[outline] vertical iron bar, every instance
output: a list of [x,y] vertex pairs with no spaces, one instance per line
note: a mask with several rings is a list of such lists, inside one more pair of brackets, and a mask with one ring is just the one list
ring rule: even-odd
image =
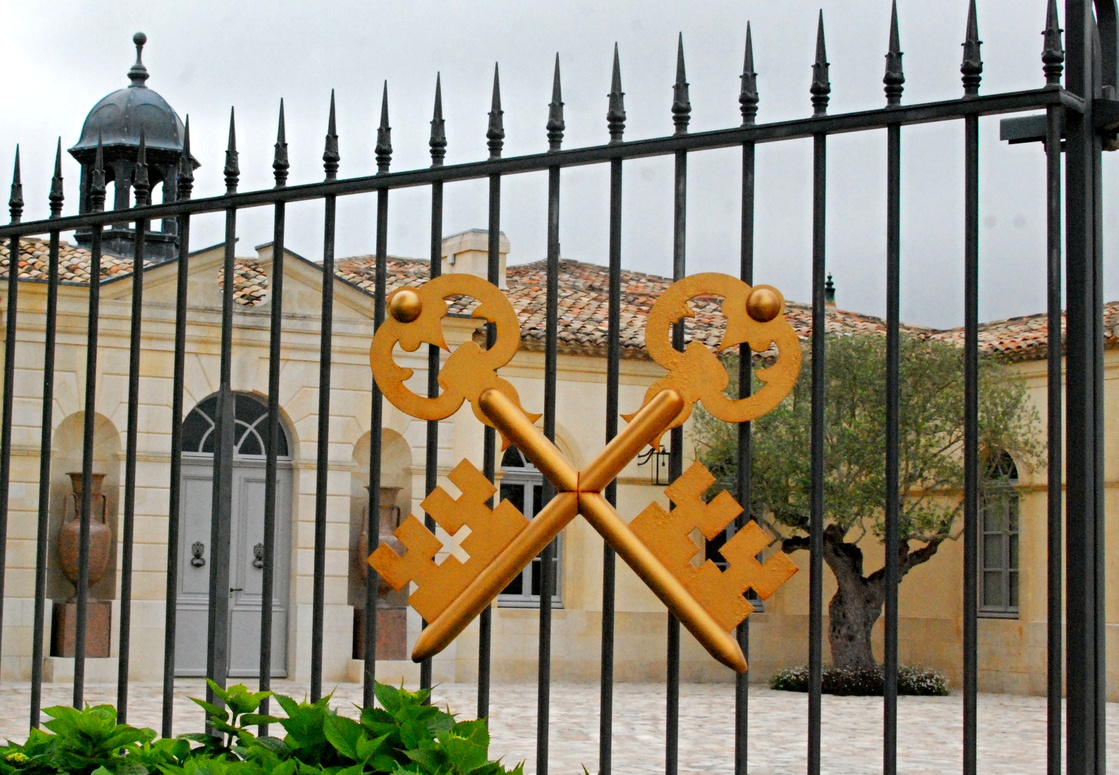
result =
[[[278,496],[278,449],[282,431],[280,425],[280,382],[283,315],[283,293],[286,214],[285,203],[277,202],[274,209],[274,237],[269,294],[270,312],[267,436],[263,528],[263,545],[264,563],[261,588],[260,659],[259,679],[262,689],[271,685],[272,633],[275,579],[275,539]],[[316,510],[314,557],[314,597],[312,609],[311,690],[312,703],[321,696],[316,687],[321,680],[322,647],[322,602],[320,585],[324,584],[325,562],[319,562],[325,551],[325,527],[320,526]],[[289,168],[283,98],[281,99],[273,166],[276,189],[286,186]],[[245,568],[243,556],[238,559],[240,567]],[[324,276],[324,286],[329,284]]]
[[[382,395],[375,381],[372,385],[369,478],[369,496],[367,514],[367,526],[370,547],[379,539],[380,526],[382,466],[383,404]],[[379,328],[385,319],[386,309],[387,273],[388,189],[380,189],[377,193],[377,213],[374,322],[375,328]],[[365,596],[365,667],[367,672],[365,690],[371,693],[373,688],[372,682],[375,672],[377,634],[378,585],[370,567],[367,577]],[[430,674],[425,688],[430,687]]]
[[[617,436],[619,429],[619,392],[621,351],[620,338],[621,316],[621,250],[623,167],[622,159],[614,158],[610,160],[609,225],[609,257],[607,357],[607,383],[605,429],[605,440],[607,444]],[[612,770],[613,709],[615,658],[616,553],[610,545],[604,544],[603,553],[602,630],[600,680],[600,775],[610,775]],[[611,481],[606,488],[606,500],[613,506],[617,506],[617,481]]]
[[[494,285],[500,285],[500,257],[501,175],[491,175],[489,179],[487,280]],[[492,650],[492,607],[487,607],[479,618],[480,627],[479,638],[479,664],[477,714],[479,718],[489,717]],[[483,474],[493,483],[496,473],[496,434],[493,428],[485,426],[483,441]],[[487,349],[495,345],[497,333],[495,325],[488,324],[486,333]],[[491,496],[488,506],[493,509],[495,501]],[[500,110],[499,104],[494,108]]]
[[82,492],[80,511],[79,554],[79,578],[77,593],[73,703],[76,708],[82,707],[84,698],[86,627],[88,592],[89,560],[88,551],[90,516],[92,506],[91,491],[95,421],[97,360],[101,258],[101,226],[94,226],[92,235],[91,254],[89,313],[87,336],[86,384],[83,424]]
[[[263,523],[264,565],[262,569],[259,682],[262,691],[268,689],[271,681],[273,612],[274,608],[276,531],[278,493],[278,447],[282,432],[280,424],[283,305],[283,294],[286,211],[283,201],[275,204],[273,250],[269,293],[271,309],[270,322],[267,427],[266,440],[265,497]],[[317,594],[313,605],[311,659],[311,701],[317,700],[316,679],[321,680],[322,621],[321,614],[321,600]],[[319,592],[323,567],[319,565],[319,556],[324,550],[319,540],[320,526],[316,509],[314,576],[315,592]],[[329,278],[324,274],[324,287],[330,286]],[[244,556],[237,561],[244,563]]]
[[[678,769],[679,737],[680,667],[680,621],[669,613],[667,631],[666,775],[676,775]],[[687,184],[687,152],[678,150],[675,155],[673,240],[673,280],[678,281],[686,277],[686,206]],[[683,428],[675,428],[670,431],[669,479],[674,482],[683,474]],[[684,326],[682,320],[673,325],[673,346],[681,352],[684,348]]]
[[[11,451],[11,434],[14,405],[14,383],[19,265],[20,251],[18,237],[11,237],[9,244],[7,303],[4,359],[3,402],[0,411],[0,623],[3,617],[6,568],[7,531],[9,507]],[[19,150],[17,146],[10,204],[11,220],[13,224],[20,222],[23,205],[19,155]],[[2,642],[2,627],[0,627],[0,642]]]
[[[744,143],[742,149],[742,178],[740,279],[752,286],[754,274],[754,229],[756,144]],[[751,423],[740,423],[737,428],[737,455],[736,498],[743,509],[735,525],[736,532],[746,527],[750,520],[752,507],[752,440]],[[735,775],[746,775],[748,768],[748,713],[749,683],[748,674],[735,674]],[[747,342],[739,346],[738,373],[739,398],[746,398],[752,393],[752,350]],[[737,627],[736,637],[745,657],[749,661],[749,617]]]
[[[184,394],[188,300],[190,215],[184,214],[178,217],[179,239],[179,250],[176,283],[176,300],[171,431],[171,451],[169,496],[165,630],[165,647],[163,672],[161,737],[173,736],[174,692],[179,558],[181,534],[181,471],[183,444]],[[180,187],[179,198],[188,198],[191,192]],[[190,156],[187,150],[185,163],[190,164]]]
[[[756,143],[748,142],[742,145],[740,278],[748,285],[752,285],[754,281],[755,191]],[[752,424],[743,422],[737,427],[736,472],[736,497],[743,510],[734,524],[736,533],[748,525],[752,517]],[[734,768],[735,775],[746,775],[748,770],[749,706],[749,674],[737,674],[735,681],[735,745]],[[748,21],[739,100],[743,127],[755,125],[760,100],[757,85],[757,74],[754,70],[751,27]],[[752,365],[753,351],[747,342],[739,346],[738,359],[738,395],[741,400],[752,394]],[[748,664],[749,660],[749,618],[736,628],[736,639]]]
[[979,129],[977,116],[966,116],[965,121],[965,166],[964,349],[965,402],[964,409],[964,526],[965,530],[964,573],[964,601],[963,772],[972,775],[976,772],[978,642],[978,555],[979,513],[978,490],[979,464],[978,392],[978,299],[979,277]]
[[[886,294],[887,316],[886,369],[886,474],[884,607],[885,611],[883,682],[884,686],[883,753],[883,775],[897,775],[898,648],[899,631],[898,591],[902,545],[900,534],[900,305],[901,125],[892,124],[887,127],[887,217]],[[896,0],[892,4],[890,37],[883,83],[888,107],[900,105],[904,88],[904,76]]]
[[[826,363],[826,171],[827,135],[818,133],[813,136],[812,338],[811,455],[810,561],[809,596],[809,687],[807,761],[809,775],[819,775],[821,767],[823,608],[823,570],[825,502]],[[826,115],[831,89],[826,51],[822,9],[818,21],[816,54],[810,91],[814,118]]]
[[812,366],[811,465],[812,481],[810,527],[809,709],[808,718],[808,772],[812,775],[820,775],[821,755],[823,607],[824,495],[825,387],[825,331],[826,185],[826,135],[818,134],[814,136],[812,300]]
[[[501,177],[499,173],[489,176],[488,214],[487,281],[494,285],[500,285],[500,233]],[[479,718],[488,717],[490,700],[492,648],[492,607],[487,607],[479,617],[479,660],[477,714]],[[495,62],[494,80],[487,132],[487,146],[490,152],[490,160],[500,159],[504,143],[503,111],[501,105],[498,66]],[[496,435],[494,429],[487,426],[484,430],[483,441],[483,473],[490,482],[495,481],[496,451]],[[493,323],[486,326],[486,345],[488,350],[496,344],[497,330]],[[491,497],[486,505],[490,508],[494,507],[495,499]]]
[[[93,460],[94,416],[96,388],[99,301],[100,293],[102,241],[103,226],[99,224],[91,228],[87,344],[83,428],[83,446],[82,469],[83,493],[80,506],[80,528],[78,604],[75,639],[75,674],[73,692],[73,706],[80,708],[84,697],[85,614],[82,587],[88,584],[88,553],[89,517],[91,506],[91,486]],[[91,210],[97,212],[103,208],[105,196],[105,184],[102,147],[99,136],[95,162],[88,191]],[[18,241],[12,240],[13,255],[17,255]]]
[[[59,277],[60,232],[52,230],[49,236],[48,282],[44,336],[44,363],[40,455],[39,491],[36,545],[34,618],[32,634],[32,673],[30,697],[30,728],[38,728],[41,716],[41,697],[46,609],[47,549],[49,536],[50,499],[54,388]],[[52,218],[61,217],[63,200],[60,149],[59,144],[50,200]]]
[[1047,112],[1046,160],[1047,166],[1047,368],[1047,429],[1048,433],[1047,488],[1047,644],[1047,775],[1060,775],[1062,746],[1062,697],[1064,686],[1062,663],[1062,505],[1063,444],[1062,425],[1062,321],[1063,317],[1061,263],[1062,250],[1061,215],[1061,126],[1063,122],[1063,109],[1051,106]]
[[[666,730],[666,775],[676,775],[678,768],[679,746],[680,662],[680,621],[670,613],[667,626],[667,693]],[[686,212],[687,190],[687,151],[679,151],[675,155],[673,241],[673,281],[679,281],[686,276]],[[673,88],[673,102],[671,107],[676,137],[688,133],[691,109],[688,83],[686,79],[682,32],[678,37],[676,78]],[[674,483],[683,473],[683,428],[679,427],[670,431],[671,446],[669,465],[671,478]],[[673,347],[683,352],[685,344],[684,322],[681,318],[673,327]]]
[[[1094,747],[1091,752],[1095,775],[1106,775],[1107,626],[1106,597],[1106,541],[1105,462],[1106,432],[1104,402],[1103,251],[1103,204],[1102,132],[1092,132],[1091,181],[1092,250],[1089,255],[1091,278],[1088,339],[1092,349],[1093,386],[1092,433],[1084,437],[1091,442],[1094,466],[1093,508],[1089,515],[1091,521],[1092,567],[1088,582],[1093,585],[1094,605],[1090,612],[1090,625],[1095,644],[1092,689],[1089,695],[1094,723]],[[1110,66],[1111,72],[1093,84],[1093,97],[1100,97],[1107,82],[1109,96],[1114,98],[1116,72],[1114,62],[1119,43],[1116,39],[1119,10],[1114,1],[1096,3],[1098,37],[1093,38],[1100,45],[1099,57]]]
[[[323,249],[319,375],[319,394],[316,467],[315,527],[317,543],[320,526],[324,534],[328,517],[327,508],[327,496],[329,483],[330,401],[332,361],[332,329],[336,218],[336,197],[330,194],[324,198],[324,244]],[[316,591],[320,581],[317,569],[315,575]],[[378,538],[371,536],[370,543],[375,544]],[[320,630],[313,637],[323,638]],[[367,584],[376,580],[367,578]],[[263,661],[261,671],[264,676]],[[325,559],[323,573],[325,578]]]
[[[82,708],[84,697],[86,637],[89,576],[89,538],[92,503],[92,477],[94,461],[96,386],[98,323],[97,319],[100,290],[100,240],[95,240],[91,248],[96,248],[91,257],[90,284],[90,316],[87,333],[87,358],[85,408],[83,427],[82,492],[80,513],[79,552],[79,579],[77,587],[77,598],[73,700],[74,707]],[[99,236],[95,226],[94,237]]]
[[[559,232],[560,210],[560,167],[553,167],[549,169],[548,190],[547,241],[546,336],[545,361],[544,433],[549,440],[555,441],[556,381],[558,362],[558,269],[560,254]],[[554,539],[541,554],[540,622],[538,658],[537,747],[536,763],[538,775],[548,774],[552,627],[552,596],[555,583],[553,564],[557,543]],[[542,505],[551,500],[555,493],[550,481],[545,478]]]
[[[432,198],[429,261],[429,278],[434,279],[441,276],[443,228],[443,180],[436,180],[432,185]],[[442,115],[441,78],[437,73],[435,98],[429,143],[433,168],[442,166],[446,155],[447,142],[445,132],[445,122]],[[436,488],[438,477],[438,455],[439,421],[429,419],[426,424],[425,471],[425,493],[430,493]],[[441,359],[440,348],[436,345],[428,345],[428,370],[427,393],[429,398],[436,398],[440,391],[438,379]],[[432,664],[430,657],[421,663],[421,685],[430,685]],[[425,512],[424,521],[426,528],[434,534],[437,524],[432,516]],[[426,626],[422,619],[421,626]]]
[[[430,265],[430,275],[432,279],[441,276],[443,217],[443,181],[433,182],[432,190]],[[438,460],[439,420],[428,420],[426,426],[425,493],[430,493],[436,488],[438,480]],[[435,345],[428,345],[428,396],[434,398],[441,392],[438,380],[440,365],[440,348]],[[421,683],[431,684],[431,661],[428,657],[421,665]],[[435,532],[436,523],[430,515],[425,514],[425,525],[430,531]]]
[[1095,523],[1097,489],[1095,459],[1091,444],[1096,435],[1096,395],[1098,376],[1094,369],[1093,316],[1095,312],[1095,190],[1094,169],[1100,146],[1093,130],[1092,98],[1096,95],[1096,80],[1092,74],[1095,27],[1091,0],[1066,0],[1067,50],[1066,89],[1085,100],[1085,112],[1070,111],[1066,116],[1066,260],[1067,296],[1066,369],[1066,436],[1071,442],[1066,451],[1066,619],[1065,623],[1067,702],[1066,720],[1067,772],[1079,775],[1093,775],[1096,771],[1096,722],[1095,687],[1101,676],[1096,675],[1097,632],[1095,628]]
[[[370,544],[377,540],[380,532],[383,428],[383,402],[379,388],[375,383],[372,390],[369,486],[369,500],[367,518],[367,527]],[[377,216],[374,321],[375,329],[385,320],[387,287],[387,247],[389,192],[388,187],[377,191]],[[381,112],[375,149],[378,175],[389,171],[392,157],[391,130],[389,122],[387,80],[383,86]],[[377,629],[378,585],[366,583],[366,616],[365,627],[366,665],[375,668]],[[421,687],[430,688],[430,662],[426,671],[421,666]],[[372,581],[367,574],[367,582]]]
[[[127,708],[130,643],[134,530],[137,475],[139,387],[140,381],[140,359],[142,348],[143,277],[148,219],[140,218],[135,223],[135,236],[132,279],[126,438],[124,503],[120,541],[121,545],[121,580],[118,648],[117,709],[119,722],[127,722]],[[140,155],[133,182],[137,206],[148,205],[149,189],[143,132],[141,132]]]
[[899,527],[900,507],[900,333],[901,129],[900,125],[892,124],[887,129],[887,241],[886,264],[886,419],[885,482],[886,504],[885,512],[884,665],[883,775],[895,775],[897,768],[897,691],[899,623],[898,599],[899,567],[901,544]]
[[[221,353],[215,446],[211,519],[207,675],[219,686],[224,687],[228,676],[229,566],[232,508],[232,477],[235,410],[231,384],[235,258],[237,210],[229,207],[225,213],[225,234],[223,266],[221,340]],[[208,687],[207,698],[212,704],[218,699]]]

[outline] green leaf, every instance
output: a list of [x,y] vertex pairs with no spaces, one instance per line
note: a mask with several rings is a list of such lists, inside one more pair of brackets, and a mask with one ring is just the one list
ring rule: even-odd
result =
[[240,725],[244,727],[257,726],[264,724],[271,724],[280,722],[280,718],[268,714],[246,713],[239,720]]
[[487,764],[487,747],[469,739],[452,734],[442,742],[443,749],[446,753],[447,758],[457,772],[468,773]]
[[363,760],[358,751],[359,744],[365,737],[365,732],[362,726],[356,721],[347,717],[334,715],[325,717],[323,729],[326,740],[339,752],[351,760],[359,762]]
[[254,740],[256,746],[266,749],[279,756],[285,756],[290,754],[291,749],[284,740],[267,735],[258,737]]
[[238,684],[228,688],[225,700],[231,711],[237,716],[255,711],[259,708],[262,701],[273,694],[268,691],[253,693],[243,684]]
[[192,701],[200,707],[207,713],[211,720],[215,719],[219,719],[226,722],[230,717],[227,709],[198,698],[191,698]]

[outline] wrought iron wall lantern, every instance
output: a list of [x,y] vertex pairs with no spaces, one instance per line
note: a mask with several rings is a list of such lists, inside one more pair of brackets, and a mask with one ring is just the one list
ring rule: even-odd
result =
[[670,484],[669,467],[670,451],[662,444],[655,448],[651,447],[636,457],[638,466],[652,465],[650,472],[650,481],[651,485],[664,486]]

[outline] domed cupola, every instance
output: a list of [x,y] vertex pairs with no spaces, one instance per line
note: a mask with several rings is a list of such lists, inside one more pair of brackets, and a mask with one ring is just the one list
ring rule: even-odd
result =
[[[114,183],[112,209],[128,209],[131,205],[131,185],[142,134],[145,142],[148,173],[153,193],[162,183],[164,203],[174,201],[177,196],[177,170],[183,151],[185,131],[183,122],[165,99],[145,84],[150,75],[142,61],[142,50],[147,37],[141,32],[133,36],[137,52],[136,62],[128,72],[130,85],[110,93],[98,102],[87,115],[79,140],[68,152],[81,164],[81,183],[80,212],[89,212],[89,184],[99,140],[102,144],[106,183]],[[177,222],[173,219],[163,220],[161,230],[147,232],[145,254],[149,259],[166,260],[177,256]],[[128,257],[134,254],[135,233],[130,224],[121,224],[105,231],[102,244],[104,252]],[[87,229],[75,234],[79,244],[89,245],[90,234]],[[192,157],[192,166],[198,168],[198,162]]]

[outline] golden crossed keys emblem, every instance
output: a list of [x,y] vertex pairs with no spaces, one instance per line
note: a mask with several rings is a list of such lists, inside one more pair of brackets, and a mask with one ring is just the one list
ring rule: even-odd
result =
[[[800,344],[784,313],[784,298],[771,286],[751,286],[728,275],[703,272],[674,283],[653,305],[646,323],[646,350],[668,373],[649,387],[639,411],[624,416],[628,424],[583,470],[577,470],[534,423],[540,417],[523,409],[515,387],[496,373],[514,357],[521,343],[518,319],[509,299],[494,285],[472,275],[442,275],[417,288],[398,289],[388,298],[388,315],[373,337],[370,353],[372,372],[384,397],[405,413],[425,421],[447,419],[468,400],[479,420],[500,432],[504,447],[514,443],[555,487],[556,494],[531,521],[508,501],[488,506],[496,487],[466,459],[448,475],[461,494],[455,499],[439,486],[420,505],[453,537],[468,528],[459,545],[468,556],[465,561],[443,554],[444,543],[412,515],[394,531],[406,550],[402,556],[383,543],[368,560],[394,590],[415,584],[408,603],[428,622],[412,652],[416,662],[441,652],[577,516],[581,514],[712,655],[740,673],[748,667],[732,631],[753,609],[745,594],[750,589],[765,600],[797,570],[794,564],[780,551],[761,563],[756,557],[771,541],[753,521],[735,534],[720,550],[728,565],[724,571],[708,560],[697,568],[691,563],[697,548],[689,535],[698,528],[707,540],[721,534],[742,509],[726,491],[706,503],[702,497],[715,478],[697,461],[665,491],[674,507],[669,511],[654,503],[627,524],[603,495],[604,489],[646,445],[656,445],[665,431],[684,424],[698,400],[716,419],[745,423],[773,409],[792,389],[800,370]],[[718,351],[745,343],[758,354],[776,348],[778,356],[756,373],[763,386],[747,398],[733,399],[724,394],[731,380],[715,352],[695,340],[680,352],[671,345],[672,325],[693,314],[689,301],[710,296],[721,297],[726,329]],[[397,346],[412,353],[424,342],[449,351],[442,328],[449,298],[468,296],[480,302],[471,314],[494,325],[497,336],[492,348],[468,340],[450,353],[438,376],[442,392],[437,397],[418,396],[406,384],[413,370],[396,365],[392,355]]]

